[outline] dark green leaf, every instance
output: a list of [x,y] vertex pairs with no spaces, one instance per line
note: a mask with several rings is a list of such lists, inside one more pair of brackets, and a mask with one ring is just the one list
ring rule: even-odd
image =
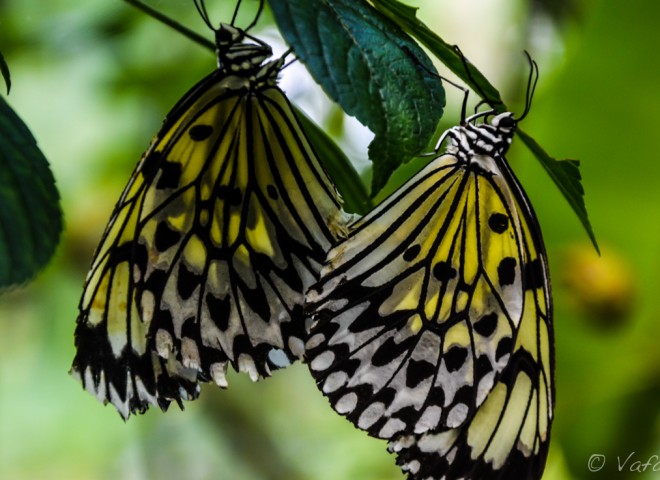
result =
[[282,34],[300,59],[333,100],[337,101],[348,114],[354,116],[375,133],[375,138],[369,147],[369,155],[374,163],[372,195],[376,194],[396,167],[428,146],[444,106],[444,90],[431,62],[417,44],[389,19],[376,11],[363,0],[270,0],[271,7]]
[[[495,108],[499,111],[506,111],[506,108],[497,89],[485,78],[481,72],[458,52],[455,47],[447,43],[416,17],[416,10],[395,0],[372,0],[375,7],[402,28],[410,35],[416,38],[425,46],[455,74]],[[470,72],[465,72],[467,64]]]
[[305,132],[320,158],[324,167],[328,170],[330,176],[341,194],[344,201],[344,210],[350,213],[356,213],[363,215],[373,208],[373,204],[365,187],[350,161],[341,150],[327,134],[303,113],[295,107],[296,112]]
[[596,250],[600,252],[596,239],[589,221],[584,200],[584,190],[581,183],[581,177],[578,160],[558,160],[553,158],[545,152],[541,146],[531,137],[518,128],[517,134],[540,162],[564,196],[578,217],[590,238]]
[[9,94],[11,86],[11,81],[10,72],[7,64],[1,52],[0,54],[0,72],[2,75],[4,79],[7,89],[7,94]]
[[0,288],[26,281],[48,262],[52,255],[58,242],[62,227],[62,218],[59,203],[59,196],[47,160],[39,149],[34,138],[27,127],[1,97],[0,100]]

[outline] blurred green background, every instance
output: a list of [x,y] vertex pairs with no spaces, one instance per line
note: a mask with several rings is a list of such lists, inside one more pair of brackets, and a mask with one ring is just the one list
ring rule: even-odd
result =
[[[233,374],[228,391],[204,388],[200,400],[164,414],[154,410],[123,423],[112,407],[103,407],[67,375],[73,353],[73,330],[82,286],[95,245],[132,169],[173,103],[215,65],[212,55],[120,1],[6,0],[0,3],[0,48],[11,69],[13,85],[8,101],[29,126],[53,168],[62,197],[67,228],[55,259],[31,284],[0,296],[0,479],[306,479],[403,479],[382,441],[368,438],[331,410],[302,365],[296,365],[259,384]],[[557,405],[550,456],[544,479],[660,479],[660,459],[660,407],[660,155],[657,140],[660,136],[660,38],[657,33],[660,3],[653,0],[553,2],[555,17],[538,10],[542,2],[521,0],[463,1],[416,0],[421,18],[449,43],[456,43],[502,92],[509,105],[520,110],[527,66],[521,50],[528,49],[540,65],[541,79],[525,128],[555,157],[581,159],[588,212],[603,253],[598,258],[574,214],[531,154],[515,143],[509,158],[533,202],[545,235],[554,287],[557,372]],[[313,82],[295,79],[290,96],[340,138],[361,169],[368,139],[342,134],[356,131],[334,110],[319,105],[320,92]],[[202,33],[207,33],[188,0],[152,0],[149,4]],[[444,125],[457,123],[460,95],[450,94]],[[226,20],[234,3],[208,1],[214,16]],[[256,33],[271,42],[276,34],[267,14]],[[593,454],[605,455],[605,465],[599,472],[589,472],[588,461]],[[634,461],[651,461],[645,472],[630,471]],[[245,1],[248,14],[256,2]]]

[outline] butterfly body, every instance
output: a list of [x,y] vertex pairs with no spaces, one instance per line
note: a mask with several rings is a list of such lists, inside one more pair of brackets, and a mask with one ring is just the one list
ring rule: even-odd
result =
[[270,47],[235,27],[223,24],[216,31],[218,69],[199,82],[175,105],[136,168],[113,213],[94,258],[82,297],[76,332],[77,353],[71,371],[100,401],[113,403],[124,418],[155,403],[164,408],[171,402],[198,396],[198,381],[212,381],[225,388],[228,365],[256,380],[302,356],[306,332],[302,309],[305,290],[315,281],[327,251],[345,231],[340,198],[304,134],[288,100],[276,83],[284,59],[270,60]]
[[[348,238],[330,251],[319,282],[308,291],[306,308],[314,318],[305,356],[318,385],[335,409],[372,436],[388,439],[403,469],[414,479],[539,478],[546,456],[554,398],[550,284],[542,239],[532,207],[504,158],[517,124],[509,112],[495,116],[489,124],[468,122],[446,132],[447,152],[436,158],[375,209],[353,225]],[[513,458],[525,458],[517,468]]]

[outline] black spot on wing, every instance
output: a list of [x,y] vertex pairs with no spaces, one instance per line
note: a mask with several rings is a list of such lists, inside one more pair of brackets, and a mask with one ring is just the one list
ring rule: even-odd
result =
[[420,383],[433,375],[435,371],[435,366],[430,362],[423,360],[419,360],[419,361],[411,359],[408,364],[406,371],[406,386],[409,388],[416,388]]
[[458,389],[454,395],[452,403],[457,404],[461,403],[466,405],[470,405],[473,401],[474,395],[474,389],[472,385],[464,385]]
[[227,185],[219,185],[216,190],[216,194],[217,198],[227,201],[232,205],[237,206],[241,204],[242,200],[242,195],[240,189],[235,187],[231,187]]
[[480,335],[485,337],[489,337],[495,331],[497,324],[497,314],[493,312],[481,317],[474,325],[474,330]]
[[206,139],[211,135],[213,131],[213,127],[211,125],[201,124],[197,124],[190,128],[188,133],[190,137],[193,141],[202,141]]
[[488,220],[488,224],[491,230],[499,234],[503,233],[507,230],[509,223],[508,217],[501,213],[495,213],[490,216]]
[[279,199],[279,195],[277,189],[274,185],[270,184],[265,187],[270,198],[274,200],[278,200]]
[[455,269],[447,262],[442,261],[435,265],[433,269],[433,274],[436,279],[442,282],[446,282],[454,278],[457,273]]
[[476,369],[475,375],[477,378],[481,378],[493,370],[493,367],[491,362],[487,355],[482,355],[477,359],[475,371]]
[[534,260],[525,264],[523,272],[524,278],[524,288],[527,290],[531,290],[538,289],[543,287],[545,282],[541,260],[538,258]]
[[271,308],[269,304],[268,299],[263,289],[257,288],[253,290],[247,289],[243,290],[243,293],[246,299],[249,299],[249,306],[264,322],[269,323],[271,322]]
[[464,364],[467,358],[468,352],[466,348],[457,346],[454,346],[447,351],[444,356],[446,367],[448,372],[453,372],[459,370]]
[[160,252],[164,252],[176,244],[177,244],[181,237],[181,233],[173,229],[166,223],[168,222],[163,221],[158,224],[154,237],[154,241],[156,249]]
[[497,268],[499,284],[502,286],[512,285],[515,280],[517,261],[512,257],[504,257],[500,262]]
[[513,344],[511,337],[503,337],[499,342],[496,348],[496,360],[500,359],[506,355],[511,353]]
[[403,259],[408,262],[409,262],[416,258],[421,250],[421,249],[420,245],[416,244],[408,248],[403,254]]
[[[139,242],[137,243],[133,243],[129,255],[132,255],[132,261],[133,265],[137,267],[142,276],[146,271],[149,260],[148,250],[146,246]],[[119,248],[124,248],[129,249],[132,245],[127,243],[127,244]],[[115,257],[111,254],[109,261],[114,261]]]
[[179,185],[182,171],[180,162],[171,162],[166,160],[161,162],[159,170],[160,174],[156,187],[159,189],[170,189],[177,188]]
[[[361,365],[361,361],[356,358],[349,359],[343,360],[341,366],[341,370],[347,373],[348,376],[350,377],[354,376],[358,369]],[[340,358],[346,358],[345,356]]]
[[190,271],[184,263],[181,263],[179,267],[177,278],[177,290],[182,300],[187,300],[191,296],[195,289],[199,284],[200,280],[198,275]]
[[[372,402],[378,402],[382,403],[388,407],[395,399],[397,394],[397,389],[390,387],[384,387],[379,390],[376,394],[370,393],[366,397]],[[373,388],[369,388],[373,391]]]
[[408,262],[412,261],[415,257],[416,258],[419,253],[421,249],[420,245],[413,245],[405,251],[403,255],[403,259]]
[[371,359],[372,364],[376,367],[384,366],[393,361],[400,356],[401,353],[410,349],[417,340],[417,338],[413,336],[399,343],[398,343],[391,337],[384,341],[377,350],[376,350]]
[[196,320],[196,317],[192,316],[188,316],[183,322],[181,328],[181,337],[185,337],[197,340],[199,335],[199,325]]
[[429,403],[441,406],[445,405],[445,393],[443,387],[438,385],[434,385],[430,391],[427,399]]
[[215,296],[207,292],[205,299],[209,309],[209,311],[214,322],[221,332],[226,332],[229,326],[229,321],[231,310],[231,303],[229,295],[222,299]]
[[[394,412],[390,417],[395,418],[402,420],[406,425],[414,425],[419,418],[419,410],[413,406],[408,406],[400,409]],[[436,397],[433,397],[433,401],[435,401]]]
[[163,161],[162,152],[154,150],[147,155],[144,159],[140,167],[140,171],[144,179],[145,183],[150,184],[155,176],[162,161]]
[[[168,276],[167,272],[164,270],[155,269],[149,274],[148,278],[144,279],[142,283],[137,290],[138,297],[143,291],[147,290],[151,292],[156,292],[161,295],[165,285],[167,284]],[[142,302],[138,302],[139,305]],[[157,320],[160,321],[160,318]]]

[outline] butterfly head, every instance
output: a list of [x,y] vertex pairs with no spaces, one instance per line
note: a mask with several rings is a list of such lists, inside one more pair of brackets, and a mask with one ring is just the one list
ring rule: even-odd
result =
[[484,123],[476,127],[481,131],[485,138],[489,148],[493,148],[492,152],[502,155],[507,151],[512,142],[513,136],[519,120],[514,117],[513,113],[509,112],[504,112],[497,115],[488,123]]
[[446,151],[468,164],[476,155],[486,155],[492,157],[503,156],[510,146],[518,121],[511,112],[505,112],[494,116],[490,122],[476,123],[477,119],[487,117],[491,112],[482,112],[469,118],[461,125],[450,129],[447,134],[449,141]]
[[509,133],[513,134],[519,120],[519,119],[514,118],[513,113],[509,112],[505,112],[497,115],[490,121],[490,125],[495,128],[495,130],[499,131],[503,133]]
[[228,24],[221,24],[219,28],[215,29],[216,43],[216,51],[218,58],[218,68],[225,71],[228,74],[238,74],[244,76],[254,75],[260,68],[265,61],[272,56],[272,48],[263,42],[249,42],[252,38],[243,30]]

